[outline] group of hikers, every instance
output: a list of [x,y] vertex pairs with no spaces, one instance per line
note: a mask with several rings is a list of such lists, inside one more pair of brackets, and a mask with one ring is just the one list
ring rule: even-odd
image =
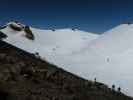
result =
[[[117,93],[118,91],[120,94],[121,90],[121,88],[120,85],[117,89]],[[112,87],[112,91],[115,91],[115,85],[113,83]]]
[[[111,90],[113,91],[111,92],[116,92],[121,93],[121,88],[120,85],[117,89],[117,92],[115,88],[116,88],[116,87],[113,83]],[[94,78],[94,83],[98,83],[96,78]],[[99,84],[100,84],[100,83],[99,82]],[[101,82],[101,84],[102,84],[102,83]]]

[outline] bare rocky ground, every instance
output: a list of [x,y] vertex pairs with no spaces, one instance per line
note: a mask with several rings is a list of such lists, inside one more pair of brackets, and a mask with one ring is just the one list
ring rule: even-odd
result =
[[118,92],[112,90],[102,83],[94,82],[86,80],[83,79],[77,76],[63,70],[47,62],[35,57],[34,55],[24,51],[9,44],[0,40],[0,100],[133,100],[133,98],[127,96],[122,93],[118,93]]

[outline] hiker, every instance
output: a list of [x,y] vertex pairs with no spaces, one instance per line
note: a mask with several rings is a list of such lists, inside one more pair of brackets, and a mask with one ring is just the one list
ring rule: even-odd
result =
[[38,58],[40,58],[40,56],[38,52],[35,52],[35,56]]
[[120,94],[121,91],[121,88],[119,86],[117,90]]
[[97,80],[95,79],[97,78],[94,78],[94,82],[95,84]]
[[107,58],[107,62],[111,61],[109,60],[111,59]]
[[112,86],[112,90],[115,91],[115,85],[113,84]]

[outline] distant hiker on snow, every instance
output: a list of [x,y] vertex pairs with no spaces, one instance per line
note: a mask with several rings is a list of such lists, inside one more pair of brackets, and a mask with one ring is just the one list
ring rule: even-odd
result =
[[117,90],[120,94],[121,91],[121,88],[119,86]]

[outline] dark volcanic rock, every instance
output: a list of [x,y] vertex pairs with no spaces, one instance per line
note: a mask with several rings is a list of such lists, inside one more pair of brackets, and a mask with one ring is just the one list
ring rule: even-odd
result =
[[22,27],[19,27],[13,24],[9,24],[9,27],[14,30],[17,31],[21,31],[22,29]]
[[90,81],[85,80],[72,74],[61,69],[47,62],[35,57],[34,55],[26,52],[2,41],[0,41],[0,100],[133,100],[132,98],[128,97],[121,93],[114,92],[105,85],[101,83],[97,83]]
[[26,34],[26,37],[31,40],[34,40],[35,39],[34,35],[31,30],[29,26],[25,26],[24,30]]
[[0,26],[0,29],[4,29],[8,26],[4,25],[2,26]]
[[7,35],[0,31],[0,39],[6,38],[7,36]]

